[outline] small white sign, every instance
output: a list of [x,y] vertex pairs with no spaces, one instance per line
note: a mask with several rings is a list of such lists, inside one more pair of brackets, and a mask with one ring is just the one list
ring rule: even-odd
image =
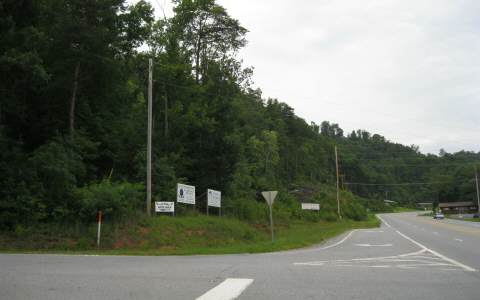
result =
[[182,184],[178,184],[177,187],[177,202],[195,205],[195,186],[193,186]]
[[217,207],[221,207],[221,192],[219,191],[208,189],[207,192],[207,204],[208,206]]
[[262,192],[262,194],[263,198],[264,197],[266,201],[269,206],[272,206],[275,198],[276,198],[278,191],[266,191]]
[[301,203],[302,210],[320,210],[320,204],[316,203]]
[[166,212],[173,213],[174,211],[174,202],[155,202],[155,212]]

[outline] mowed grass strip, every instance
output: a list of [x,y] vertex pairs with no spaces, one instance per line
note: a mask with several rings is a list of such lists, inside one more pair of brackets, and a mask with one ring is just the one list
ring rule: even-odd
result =
[[[140,222],[119,228],[105,226],[105,232],[100,249],[96,249],[94,227],[88,230],[88,235],[79,237],[65,236],[56,239],[57,243],[53,243],[51,238],[44,241],[37,234],[35,244],[21,241],[19,237],[0,234],[0,250],[5,252],[50,253],[124,255],[175,255],[252,253],[278,251],[304,247],[320,243],[335,236],[352,229],[378,227],[380,223],[374,216],[370,216],[368,220],[359,222],[347,220],[335,222],[315,222],[295,221],[288,224],[278,224],[275,228],[275,242],[271,242],[270,230],[267,224],[259,224],[253,225],[233,218],[209,216],[197,216],[173,217],[163,216],[144,220]],[[28,235],[24,235],[21,239],[32,240]],[[35,235],[35,231],[29,234]]]

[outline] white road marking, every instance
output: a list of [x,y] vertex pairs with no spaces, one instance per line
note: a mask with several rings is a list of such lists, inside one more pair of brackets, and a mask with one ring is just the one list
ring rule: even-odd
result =
[[391,228],[391,225],[386,222],[383,218],[377,215],[377,216],[381,221],[383,223],[388,227]]
[[[425,252],[425,250],[423,249],[418,251],[409,253],[402,254],[394,256],[375,257],[363,258],[358,258],[343,260],[336,260],[332,262],[338,263],[342,263],[360,261],[372,261],[379,260],[392,259],[404,257],[421,254]],[[292,263],[295,265],[319,266],[322,266],[329,261],[312,261],[310,262],[298,262]]]
[[391,243],[387,244],[370,244],[366,243],[368,244],[355,244],[355,246],[366,247],[391,247],[392,245]]
[[462,242],[463,242],[463,240],[458,238],[455,238],[455,241]]
[[361,232],[370,233],[382,233],[385,231],[381,230],[366,230]]
[[232,278],[228,278],[220,284],[215,287],[196,299],[197,300],[229,300],[237,298],[253,281],[253,279]]
[[466,271],[468,271],[472,272],[477,270],[473,268],[459,262],[453,259],[447,257],[431,249],[430,249],[409,237],[400,232],[401,231],[396,230],[397,233],[406,239],[410,241],[423,249],[444,260],[465,270]]
[[322,266],[327,262],[325,261],[313,261],[311,262],[297,262],[292,264],[296,265],[300,265],[315,266]]
[[357,229],[353,230],[346,236],[341,240],[331,245],[319,248],[321,250],[323,250],[331,248],[339,245],[344,242],[356,231],[358,230],[355,230]]

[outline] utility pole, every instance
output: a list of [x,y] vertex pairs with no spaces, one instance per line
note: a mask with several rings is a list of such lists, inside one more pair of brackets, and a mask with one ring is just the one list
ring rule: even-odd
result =
[[335,144],[335,153],[336,171],[336,180],[337,198],[337,212],[340,219],[341,219],[340,208],[340,200],[339,181],[339,173],[338,158],[338,154],[337,147]]
[[475,166],[475,177],[476,185],[477,197],[477,201],[478,211],[480,214],[480,197],[479,188],[478,177],[477,166]]
[[153,66],[152,59],[149,59],[149,63],[148,92],[148,126],[147,124],[148,129],[147,138],[147,194],[146,205],[147,215],[150,216],[151,214],[151,195],[152,197],[151,188],[151,175],[152,153],[152,72]]

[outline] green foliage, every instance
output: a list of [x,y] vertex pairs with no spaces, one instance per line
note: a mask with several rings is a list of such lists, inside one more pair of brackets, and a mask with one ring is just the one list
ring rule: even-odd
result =
[[[246,43],[246,29],[214,0],[197,1],[174,0],[174,17],[155,20],[152,7],[145,0],[129,6],[126,0],[87,1],[74,0],[8,1],[0,3],[0,175],[0,227],[11,230],[22,224],[78,222],[91,219],[98,209],[105,209],[111,218],[121,218],[136,210],[142,210],[143,188],[130,182],[144,182],[146,163],[146,95],[148,59],[154,60],[153,177],[153,200],[175,200],[175,183],[180,181],[195,184],[199,196],[208,188],[222,190],[226,213],[251,222],[264,224],[268,219],[268,209],[258,193],[263,190],[280,190],[274,212],[280,222],[287,223],[293,220],[337,220],[335,188],[336,183],[334,145],[338,146],[342,183],[342,213],[347,219],[364,220],[367,208],[372,212],[389,210],[383,203],[385,195],[404,206],[413,207],[416,202],[470,200],[474,197],[473,164],[479,165],[480,153],[462,151],[452,154],[442,151],[439,156],[420,154],[417,146],[406,146],[390,142],[384,137],[359,129],[347,135],[337,123],[309,123],[296,115],[292,107],[276,99],[263,99],[261,90],[251,87],[252,68],[243,68],[237,53]],[[288,196],[293,189],[303,186],[321,186],[320,190],[303,200]],[[323,206],[319,214],[299,210],[299,200],[316,201]],[[384,183],[433,182],[425,185],[384,185]],[[141,52],[140,45],[150,45],[149,51]],[[197,207],[204,211],[203,197]]]
[[[379,221],[373,217],[361,222],[344,221],[340,222],[292,222],[287,226],[277,226],[275,233],[275,243],[271,242],[269,229],[265,226],[252,225],[234,218],[205,216],[181,217],[162,216],[155,218],[137,218],[114,227],[107,224],[102,227],[102,241],[101,248],[97,249],[95,241],[95,224],[90,224],[85,232],[80,233],[65,226],[61,227],[50,224],[32,227],[18,226],[15,233],[0,233],[0,251],[11,251],[63,252],[68,251],[75,253],[145,255],[163,255],[241,253],[268,252],[303,247],[315,244],[354,228],[365,228],[379,226]],[[54,232],[56,237],[51,239]]]
[[74,192],[74,197],[78,202],[80,207],[79,214],[85,221],[94,220],[98,211],[102,211],[104,214],[106,219],[115,220],[121,219],[139,210],[144,204],[145,195],[143,191],[144,189],[143,185],[139,184],[134,184],[126,182],[120,183],[114,183],[109,180],[103,180],[102,182],[95,184],[91,184],[81,188],[77,188]]

